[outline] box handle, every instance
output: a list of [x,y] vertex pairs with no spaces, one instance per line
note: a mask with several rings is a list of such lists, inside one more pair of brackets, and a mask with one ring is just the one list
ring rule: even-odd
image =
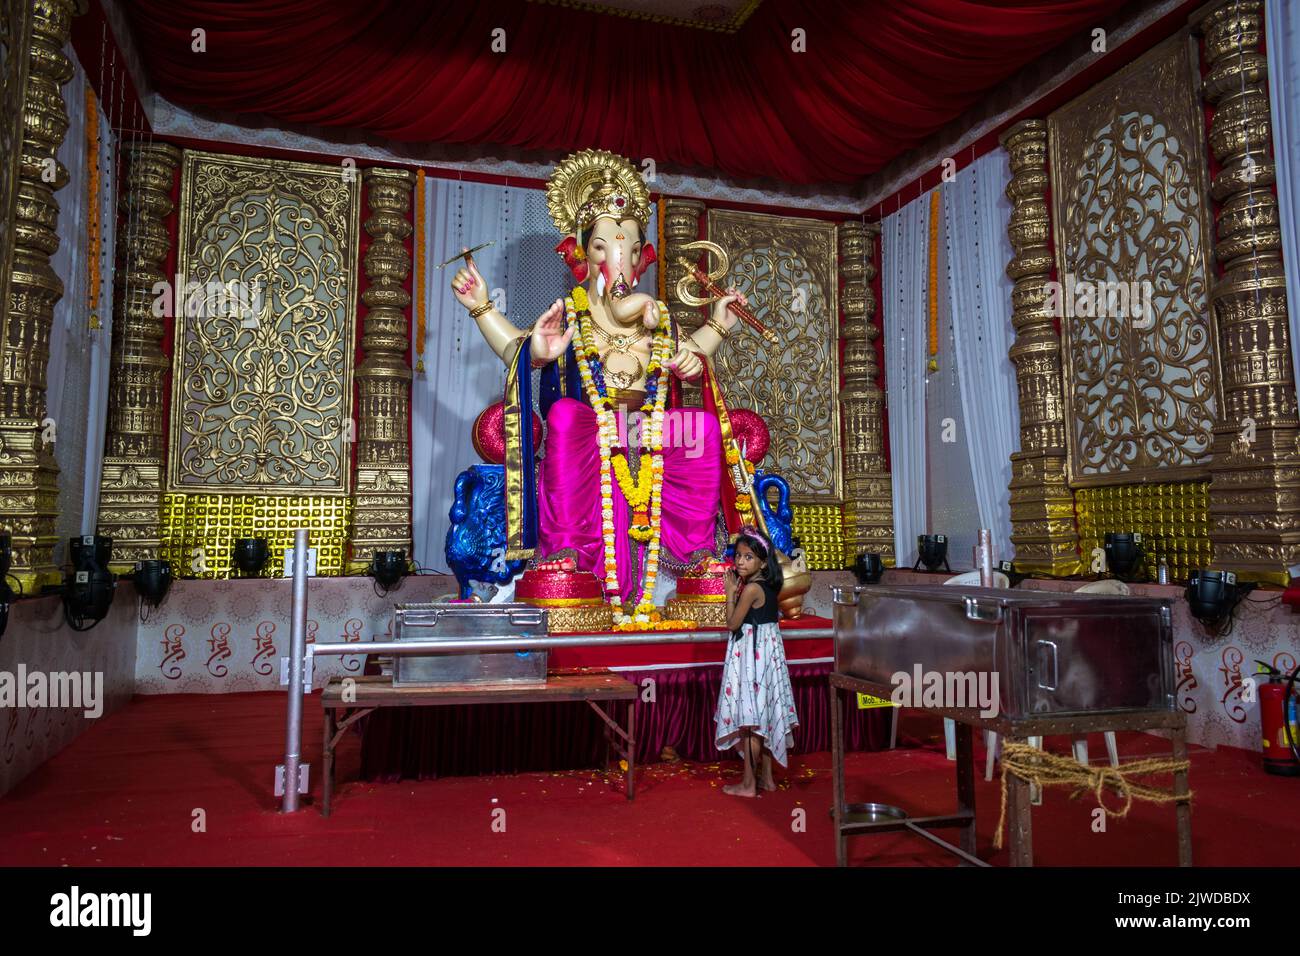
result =
[[[859,590],[855,587],[847,587],[837,585],[832,587],[833,602],[837,605],[850,606],[856,606],[859,602]],[[852,598],[847,600],[846,595]]]
[[541,612],[536,610],[524,611],[512,610],[509,614],[509,620],[511,625],[516,626],[535,626],[540,625],[542,619]]
[[1051,648],[1051,663],[1052,679],[1050,685],[1043,683],[1042,675],[1046,668],[1040,668],[1040,675],[1037,682],[1039,688],[1051,691],[1056,691],[1059,680],[1057,644],[1052,641],[1039,639],[1036,643],[1040,649],[1045,648]]
[[1002,618],[1002,608],[998,603],[990,607],[981,607],[977,598],[968,595],[964,597],[965,614],[968,619],[973,621],[995,623],[1000,622]]

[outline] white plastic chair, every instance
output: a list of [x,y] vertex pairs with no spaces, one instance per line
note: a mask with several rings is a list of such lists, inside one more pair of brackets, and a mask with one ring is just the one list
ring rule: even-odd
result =
[[[1074,593],[1091,593],[1095,594],[1128,595],[1132,592],[1124,581],[1108,579],[1087,583],[1076,589]],[[1000,741],[998,735],[990,731],[986,735],[986,780],[992,779],[995,760],[1000,749]],[[1089,764],[1089,755],[1086,737],[1077,737],[1072,740],[1072,751],[1075,760],[1085,765]],[[1114,767],[1119,767],[1119,758],[1115,733],[1107,730],[1103,735],[1110,765]],[[1027,740],[1032,747],[1042,749],[1042,737],[1031,737]],[[1041,802],[1041,797],[1032,802]]]
[[[954,762],[956,758],[956,722],[949,718],[944,718],[945,748],[947,759]],[[943,586],[980,586],[980,574],[979,569],[955,575],[943,582]],[[1009,577],[1000,571],[993,571],[993,588],[1009,588]]]

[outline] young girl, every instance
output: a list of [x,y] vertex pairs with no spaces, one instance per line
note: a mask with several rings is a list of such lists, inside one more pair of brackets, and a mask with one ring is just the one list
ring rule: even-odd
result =
[[754,797],[758,787],[769,791],[777,789],[772,776],[772,757],[785,767],[787,750],[793,743],[792,730],[798,723],[778,622],[777,598],[782,586],[782,574],[768,539],[752,526],[744,526],[735,545],[734,568],[726,571],[727,625],[732,632],[728,645],[717,711],[715,741],[719,749],[737,748],[745,762],[743,782],[722,788],[726,794]]

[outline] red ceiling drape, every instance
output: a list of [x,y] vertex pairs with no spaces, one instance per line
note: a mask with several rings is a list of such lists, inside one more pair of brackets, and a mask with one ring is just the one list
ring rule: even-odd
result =
[[[264,113],[285,123],[363,129],[395,140],[495,144],[554,152],[595,146],[680,167],[704,167],[740,177],[768,176],[789,182],[851,181],[874,171],[954,117],[1015,70],[1079,30],[1094,28],[1124,0],[766,0],[736,35],[725,35],[515,0],[488,3],[399,0],[134,0],[124,5],[148,72],[158,91],[177,103],[242,113]],[[792,30],[805,30],[807,52],[792,51]],[[492,52],[493,30],[505,30],[506,53]],[[194,52],[193,30],[204,29],[206,52]]]

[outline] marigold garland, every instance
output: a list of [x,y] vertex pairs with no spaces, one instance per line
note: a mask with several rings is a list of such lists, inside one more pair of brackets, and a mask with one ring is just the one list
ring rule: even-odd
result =
[[425,209],[424,192],[425,173],[422,169],[417,171],[415,197],[415,261],[414,265],[416,313],[417,327],[415,349],[417,358],[416,371],[421,373],[425,371],[423,356],[425,348],[427,325],[427,310],[424,292],[425,281],[424,270],[426,247],[426,238],[424,224]]
[[[602,533],[604,556],[604,587],[617,631],[669,630],[695,626],[693,621],[663,619],[654,606],[653,598],[659,563],[663,469],[662,427],[667,390],[667,365],[673,346],[668,309],[662,301],[657,302],[661,318],[652,339],[651,366],[656,369],[648,439],[643,431],[637,481],[632,480],[626,450],[615,455],[612,450],[618,445],[616,416],[606,389],[585,289],[578,285],[566,300],[566,317],[570,324],[576,323],[575,347],[580,378],[597,418],[601,465],[600,478]],[[626,614],[619,595],[614,520],[613,484],[616,479],[634,513],[628,536],[647,545],[640,596],[631,615]],[[647,394],[652,382],[647,378]]]

